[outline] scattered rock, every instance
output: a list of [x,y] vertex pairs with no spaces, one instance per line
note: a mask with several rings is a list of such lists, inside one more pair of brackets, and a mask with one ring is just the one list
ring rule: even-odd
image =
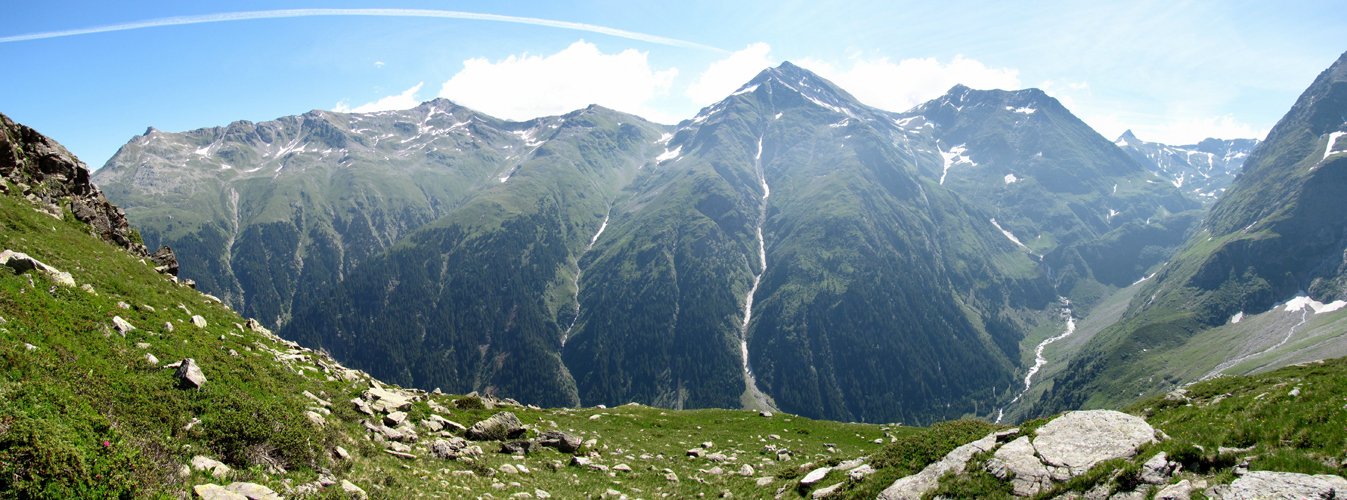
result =
[[534,497],[538,499],[547,499],[551,498],[551,494],[549,492],[539,489],[535,489],[534,493]]
[[127,331],[131,331],[136,329],[131,323],[119,316],[114,316],[112,320],[115,328],[124,338]]
[[612,470],[616,472],[625,472],[629,473],[632,472],[632,468],[626,464],[619,464],[612,467]]
[[413,460],[417,458],[416,456],[409,453],[394,450],[390,449],[385,449],[384,452],[390,455],[400,458],[409,460]]
[[520,473],[518,469],[514,466],[508,463],[500,466],[499,470],[501,473],[514,475]]
[[530,440],[521,440],[519,441],[515,441],[502,443],[501,453],[512,454],[527,454],[532,453],[536,443]]
[[327,423],[323,416],[313,411],[306,411],[305,415],[313,424],[321,427],[326,425]]
[[764,487],[770,485],[776,478],[768,476],[769,477],[758,477],[755,482],[756,486],[760,487]]
[[152,366],[158,366],[160,360],[154,356],[154,355],[150,353],[146,353],[144,357],[145,361]]
[[274,491],[264,486],[253,483],[239,482],[235,482],[223,488],[227,490],[242,496],[250,500],[283,500],[283,498]]
[[39,349],[35,346],[31,344],[26,343],[24,344],[25,350],[30,351],[31,351]]
[[686,451],[687,456],[694,458],[701,458],[704,454],[704,450],[700,448],[693,448]]
[[819,499],[824,498],[838,490],[844,483],[840,482],[814,491],[810,494],[812,499]]
[[466,435],[468,439],[476,441],[501,440],[516,438],[522,436],[526,431],[525,427],[512,412],[500,412],[487,419],[477,423],[467,430]]
[[383,419],[384,425],[395,427],[401,425],[407,418],[407,413],[400,411],[395,411],[385,416]]
[[749,477],[753,476],[756,472],[751,465],[745,464],[739,469],[738,474],[742,476]]
[[203,500],[248,500],[247,497],[231,491],[222,486],[211,484],[204,484],[193,487],[194,493]]
[[334,450],[337,457],[343,460],[351,460],[351,456],[347,450],[340,446],[336,446]]
[[205,456],[197,455],[191,461],[191,466],[193,470],[200,471],[210,471],[213,477],[222,478],[229,473],[231,469],[227,466],[220,462]]
[[1141,472],[1141,480],[1147,483],[1159,485],[1163,485],[1168,484],[1171,476],[1180,468],[1180,464],[1168,462],[1166,452],[1160,452],[1143,464]]
[[340,484],[342,491],[348,495],[360,500],[366,500],[368,496],[365,491],[354,484],[346,480],[342,480]]
[[770,418],[774,415],[770,412],[766,411],[763,411],[759,413],[760,418],[761,417]]
[[1154,500],[1190,500],[1193,488],[1191,483],[1186,479],[1174,484],[1168,486],[1161,490],[1155,495]]
[[16,275],[31,270],[38,270],[46,273],[58,284],[63,286],[74,287],[75,283],[72,276],[68,273],[62,272],[35,259],[24,253],[5,250],[0,253],[0,265],[11,267]]
[[592,460],[586,457],[574,456],[571,460],[569,465],[579,467],[586,467],[592,464]]
[[1262,471],[1252,471],[1236,479],[1231,484],[1210,488],[1203,493],[1209,498],[1221,500],[1299,500],[1303,498],[1320,499],[1328,499],[1337,498],[1347,492],[1347,479],[1332,475],[1311,475],[1295,473]]
[[165,322],[165,330],[170,333],[174,332],[174,327],[172,323],[170,322]]
[[876,471],[868,464],[864,464],[847,472],[849,478],[854,481],[861,481],[867,476],[874,473]]
[[207,383],[207,379],[202,371],[192,358],[184,358],[180,363],[175,375],[179,380],[179,387],[187,389],[199,389]]
[[830,467],[822,467],[815,469],[807,474],[800,480],[800,484],[808,485],[816,483],[824,478],[833,469]]
[[193,315],[191,318],[192,323],[199,328],[206,328],[208,325],[206,321],[202,316],[198,315]]

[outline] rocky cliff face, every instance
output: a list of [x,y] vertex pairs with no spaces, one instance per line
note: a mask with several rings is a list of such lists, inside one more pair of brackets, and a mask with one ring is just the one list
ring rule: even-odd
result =
[[101,190],[91,182],[91,175],[87,166],[57,142],[0,114],[0,176],[14,185],[0,184],[0,190],[16,189],[40,211],[57,218],[63,217],[67,209],[75,218],[90,225],[92,233],[107,242],[125,249],[134,255],[152,259],[161,270],[176,276],[178,267],[173,251],[166,245],[154,253],[149,252],[130,225],[124,212],[107,200]]

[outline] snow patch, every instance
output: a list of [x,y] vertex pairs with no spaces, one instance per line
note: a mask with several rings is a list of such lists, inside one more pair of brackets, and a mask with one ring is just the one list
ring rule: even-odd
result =
[[1019,179],[1013,174],[1007,174],[1004,178],[1005,184],[1010,184],[1018,181]]
[[849,123],[849,118],[847,119],[843,119],[842,121],[835,123],[830,124],[829,127],[834,128],[839,128],[847,126]]
[[1027,107],[1023,107],[1015,108],[1007,105],[1006,109],[1011,110],[1016,113],[1029,114],[1033,114],[1036,110],[1035,108]]
[[659,139],[654,144],[666,144],[673,138],[673,134],[669,133],[663,133]]
[[951,149],[947,152],[940,151],[940,153],[944,159],[944,163],[942,175],[938,183],[943,185],[943,183],[951,166],[963,163],[968,163],[975,167],[977,164],[971,161],[970,157],[963,155],[967,150],[964,144],[949,148]]
[[738,95],[747,93],[752,92],[758,88],[756,84],[749,87],[743,88],[731,94],[732,95]]
[[222,164],[221,166],[221,170],[226,170],[233,169],[233,166],[228,164]]
[[1152,275],[1145,276],[1139,279],[1132,284],[1132,285],[1136,285],[1146,281],[1153,277],[1155,273],[1150,274]]
[[1240,311],[1231,317],[1229,323],[1233,324],[1237,324],[1241,322],[1244,316],[1244,312]]
[[1315,314],[1318,314],[1337,311],[1347,306],[1347,302],[1339,300],[1326,304],[1316,301],[1305,295],[1299,295],[1286,303],[1285,311],[1291,312],[1303,310],[1307,306],[1311,308]]
[[1004,229],[998,224],[994,218],[989,221],[999,230],[1010,240],[1019,246],[1027,250],[1029,248],[1019,240],[1010,232]]
[[672,150],[668,150],[667,147],[665,152],[657,156],[656,159],[657,163],[662,163],[665,161],[676,158],[680,155],[681,151],[681,144]]
[[783,114],[783,112],[778,112],[774,117],[774,119],[780,119]]
[[1331,154],[1332,156],[1335,143],[1338,139],[1340,137],[1347,133],[1347,132],[1334,132],[1329,135],[1324,156],[1321,162],[1327,159]]
[[[203,156],[204,157],[209,155],[209,150],[212,145],[208,145],[201,148],[196,149],[194,153],[199,156]],[[1330,149],[1331,147],[1331,141],[1330,143]]]

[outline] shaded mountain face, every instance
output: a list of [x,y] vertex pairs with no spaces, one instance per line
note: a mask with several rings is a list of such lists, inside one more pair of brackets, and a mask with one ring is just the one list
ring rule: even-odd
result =
[[[1151,389],[1142,383],[1170,351],[1204,342],[1214,328],[1237,323],[1245,316],[1262,313],[1302,292],[1321,304],[1347,299],[1347,265],[1343,261],[1347,245],[1347,154],[1347,141],[1340,139],[1347,134],[1347,57],[1346,53],[1316,79],[1246,160],[1243,170],[1213,207],[1202,227],[1134,298],[1122,320],[1103,334],[1096,346],[1081,353],[1044,401],[1041,413],[1085,405],[1114,404]],[[1190,361],[1211,367],[1228,360],[1223,350]],[[1299,324],[1286,324],[1292,334]],[[1284,328],[1276,335],[1290,339]],[[1238,337],[1225,343],[1244,342]]]
[[295,311],[312,302],[322,290],[342,281],[352,269],[419,227],[446,214],[507,177],[537,145],[540,136],[555,130],[556,117],[522,122],[504,122],[441,99],[408,110],[363,114],[348,114],[318,111],[256,124],[242,121],[228,125],[173,134],[151,129],[126,144],[92,177],[113,202],[124,208],[150,246],[165,244],[178,249],[184,278],[194,279],[201,290],[218,296],[243,313],[274,327],[284,324]]
[[397,384],[463,393],[475,390],[545,405],[645,403],[670,408],[717,407],[775,408],[824,419],[919,423],[992,413],[1010,399],[1025,369],[1021,340],[1033,328],[1057,328],[1059,296],[1084,303],[1134,281],[1178,243],[1199,217],[1194,203],[1038,91],[974,91],[963,87],[905,114],[869,108],[827,80],[787,63],[764,71],[735,93],[673,128],[595,106],[566,115],[523,122],[501,121],[439,99],[410,110],[367,114],[311,113],[270,122],[171,134],[155,131],[133,140],[98,175],[151,240],[176,243],[188,276],[247,312],[282,326],[280,333]]
[[944,96],[892,117],[902,130],[901,145],[917,159],[917,172],[955,192],[995,220],[998,227],[1047,264],[1059,293],[1086,307],[1107,292],[1100,286],[1123,287],[1146,275],[1148,269],[1163,262],[1200,219],[1199,204],[1183,196],[1174,186],[1151,172],[1069,112],[1060,102],[1037,89],[1013,91],[971,89],[957,85]]
[[1167,180],[1191,199],[1207,205],[1215,202],[1239,173],[1248,155],[1260,141],[1256,139],[1242,139],[1224,140],[1212,138],[1205,139],[1197,144],[1174,146],[1153,142],[1145,142],[1135,137],[1131,130],[1126,130],[1114,143],[1151,172]]
[[647,170],[614,207],[608,229],[582,261],[579,316],[565,347],[564,358],[586,404],[635,401],[675,407],[708,406],[774,407],[811,416],[844,420],[927,422],[956,415],[989,411],[997,396],[994,388],[1009,385],[1016,367],[1021,329],[1003,315],[1011,307],[1040,307],[1052,296],[1035,263],[997,230],[986,215],[976,212],[936,182],[916,176],[912,157],[893,143],[898,130],[886,113],[868,108],[824,79],[788,63],[763,72],[732,95],[679,125],[658,165]]

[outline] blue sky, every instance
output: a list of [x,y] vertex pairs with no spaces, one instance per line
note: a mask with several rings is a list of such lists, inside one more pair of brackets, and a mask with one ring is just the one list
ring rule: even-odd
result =
[[[8,71],[0,83],[0,111],[60,141],[93,167],[101,166],[123,143],[151,126],[170,132],[225,125],[236,120],[263,121],[316,109],[365,110],[396,108],[442,96],[498,116],[515,119],[565,112],[594,102],[666,123],[692,117],[700,107],[722,98],[764,67],[789,60],[829,77],[868,104],[898,112],[941,94],[956,82],[979,88],[1043,88],[1111,140],[1129,127],[1142,139],[1180,144],[1208,137],[1261,137],[1287,110],[1302,90],[1347,48],[1347,10],[1340,1],[1268,2],[1200,1],[1055,2],[755,1],[646,2],[605,0],[581,2],[358,1],[8,2],[0,19],[0,38],[101,27],[173,17],[287,9],[420,9],[512,16],[590,25],[644,35],[632,37],[561,27],[490,20],[399,16],[306,16],[185,24],[0,42],[0,62]],[[653,36],[690,43],[651,41]]]

